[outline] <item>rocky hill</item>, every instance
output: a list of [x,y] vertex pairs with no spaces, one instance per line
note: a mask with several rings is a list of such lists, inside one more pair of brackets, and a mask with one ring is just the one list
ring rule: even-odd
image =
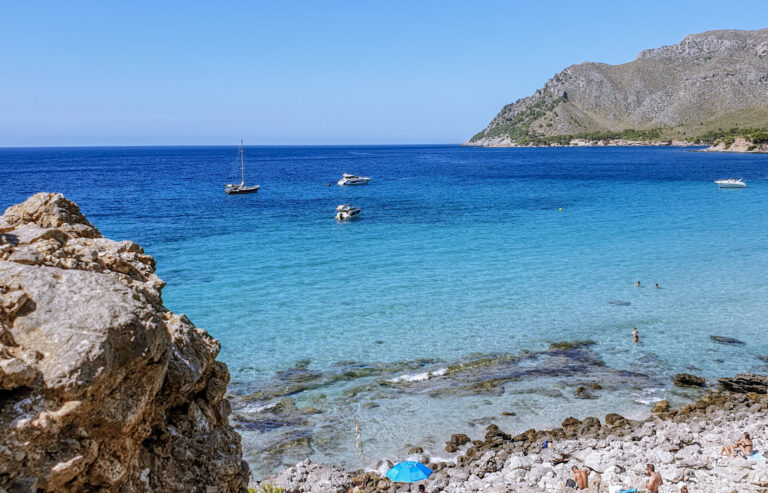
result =
[[161,293],[164,283],[156,276],[154,260],[132,241],[116,242],[103,237],[73,203],[58,194],[40,193],[0,215],[0,491],[111,491],[132,492],[177,491],[181,492],[246,491],[249,467],[242,460],[240,437],[229,424],[230,405],[225,396],[229,375],[226,365],[215,360],[220,348],[218,342],[184,316],[172,313],[162,305]]
[[608,138],[638,140],[694,140],[700,135],[734,127],[749,128],[768,127],[768,29],[754,31],[720,30],[686,36],[679,44],[642,51],[633,62],[617,65],[588,62],[571,66],[556,75],[532,95],[505,106],[484,130],[472,137],[466,144],[480,146],[496,146],[557,143],[567,144],[570,138]]

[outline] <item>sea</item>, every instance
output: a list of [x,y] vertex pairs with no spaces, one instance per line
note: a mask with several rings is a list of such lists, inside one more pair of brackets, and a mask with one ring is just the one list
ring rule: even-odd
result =
[[[257,194],[227,196],[223,185],[241,180],[238,147],[0,148],[0,209],[41,191],[60,192],[75,202],[107,238],[139,242],[157,261],[157,274],[168,283],[162,294],[166,308],[187,316],[222,342],[219,358],[230,367],[231,422],[242,435],[244,454],[257,480],[306,457],[352,469],[384,467],[381,461],[453,459],[443,443],[455,432],[481,438],[492,422],[510,434],[557,426],[566,416],[602,418],[608,411],[639,418],[662,398],[680,405],[702,391],[675,387],[671,380],[676,373],[693,373],[716,385],[717,378],[747,371],[768,372],[768,155],[699,152],[696,148],[658,147],[548,148],[482,148],[421,146],[245,147],[246,183],[262,185]],[[340,203],[363,209],[358,220],[339,224],[333,217]],[[372,177],[367,186],[336,186],[343,172]],[[743,177],[748,189],[718,190],[713,179]],[[634,344],[631,333],[636,326],[641,341]]]

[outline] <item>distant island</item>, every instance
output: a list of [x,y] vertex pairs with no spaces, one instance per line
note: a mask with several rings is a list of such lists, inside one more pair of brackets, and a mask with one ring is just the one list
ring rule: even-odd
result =
[[754,31],[722,30],[688,35],[679,44],[642,51],[634,61],[619,65],[589,62],[571,66],[556,75],[532,95],[504,106],[487,127],[463,144],[484,147],[616,145],[708,145],[712,151],[768,152],[768,28]]

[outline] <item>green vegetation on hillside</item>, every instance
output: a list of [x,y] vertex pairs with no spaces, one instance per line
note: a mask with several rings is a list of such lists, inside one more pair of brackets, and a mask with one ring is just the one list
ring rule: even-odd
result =
[[759,144],[768,143],[768,129],[764,128],[732,128],[727,130],[720,129],[707,132],[699,136],[695,140],[696,143],[707,144],[714,144],[720,142],[724,142],[726,146],[730,146],[736,138],[740,137],[754,144]]
[[552,99],[542,98],[532,104],[503,124],[495,126],[487,131],[481,131],[474,136],[469,141],[476,141],[485,137],[491,138],[503,135],[507,135],[514,141],[518,141],[523,138],[529,137],[531,124],[535,121],[552,111],[557,105],[563,101],[561,98]]
[[542,146],[550,146],[555,145],[566,146],[576,139],[591,141],[612,140],[645,141],[670,141],[676,139],[680,139],[703,145],[715,145],[721,142],[725,143],[727,149],[733,143],[736,138],[743,138],[755,145],[768,143],[768,128],[737,128],[709,130],[697,135],[688,127],[688,131],[678,132],[673,137],[672,133],[679,127],[669,127],[645,130],[627,129],[620,131],[606,131],[584,132],[575,134],[553,135],[539,135],[530,128],[532,123],[542,116],[543,112],[550,111],[558,102],[541,100],[525,110],[508,123],[495,127],[487,132],[483,131],[473,137],[472,142],[485,137],[492,137],[507,134],[513,142],[519,145]]
[[577,134],[546,136],[528,136],[518,139],[516,142],[521,145],[547,146],[550,145],[568,145],[573,139],[580,139],[592,141],[607,140],[614,140],[618,139],[638,141],[649,140],[658,140],[660,137],[660,129],[643,130],[627,129],[626,130],[614,132],[586,132]]

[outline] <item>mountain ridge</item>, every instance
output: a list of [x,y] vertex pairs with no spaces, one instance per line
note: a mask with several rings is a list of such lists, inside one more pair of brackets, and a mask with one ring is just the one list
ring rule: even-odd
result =
[[633,61],[617,65],[589,62],[569,66],[557,74],[531,95],[504,106],[485,128],[467,141],[464,145],[487,146],[530,145],[557,136],[582,136],[589,133],[638,131],[640,140],[675,139],[694,140],[699,134],[736,127],[768,127],[768,28],[753,31],[721,30],[687,35],[680,43],[641,51]]

